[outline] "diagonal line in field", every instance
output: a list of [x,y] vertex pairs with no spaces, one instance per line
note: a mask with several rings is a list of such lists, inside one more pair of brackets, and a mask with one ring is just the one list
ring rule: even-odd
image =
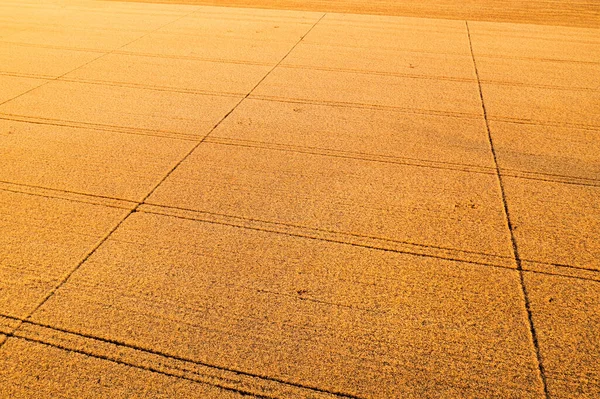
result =
[[527,315],[530,333],[538,364],[538,369],[546,399],[550,399],[546,378],[546,374],[541,354],[536,330],[533,318],[529,296],[524,278],[524,273],[517,243],[506,197],[504,185],[489,124],[481,85],[481,81],[477,67],[472,44],[468,21],[465,21],[469,43],[472,58],[475,72],[477,79],[481,103],[490,147],[493,157],[500,189],[504,212],[512,246],[514,257],[519,275],[520,285],[523,296],[525,308]]

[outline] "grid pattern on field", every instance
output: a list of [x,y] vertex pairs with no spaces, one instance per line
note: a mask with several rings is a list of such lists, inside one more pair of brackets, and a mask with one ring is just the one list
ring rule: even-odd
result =
[[0,0],[0,284],[0,396],[40,395],[73,397],[97,392],[97,396],[202,397],[528,397],[553,398],[572,392],[591,397],[600,393],[600,340],[593,332],[600,328],[600,140],[600,35],[597,29],[456,20],[198,6],[57,0],[43,4]]

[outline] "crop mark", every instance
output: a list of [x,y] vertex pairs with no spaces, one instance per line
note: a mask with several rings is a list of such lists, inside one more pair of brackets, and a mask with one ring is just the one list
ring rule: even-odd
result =
[[[273,149],[277,150],[353,159],[436,169],[452,170],[483,174],[495,174],[495,170],[490,168],[458,163],[434,161],[413,158],[397,157],[357,152],[342,151],[313,147],[288,145],[268,143],[250,140],[231,139],[218,137],[207,138],[204,142],[243,147]],[[35,120],[31,118],[0,114],[0,120],[4,120],[43,125],[65,127],[77,129],[91,129],[96,131],[148,137],[156,137],[197,142],[201,137],[181,134],[158,134],[145,133],[142,128],[138,133],[134,128],[121,128],[117,126],[96,124],[49,119]],[[567,184],[579,186],[594,187],[600,186],[600,180],[588,178],[501,168],[504,176],[522,179]],[[126,199],[73,191],[56,189],[48,187],[35,186],[17,182],[0,181],[2,183],[54,191],[58,191],[95,198],[105,198],[119,201],[136,202]],[[3,189],[4,191],[25,192],[15,190]],[[28,192],[32,195],[47,196],[44,194],[37,194]],[[73,199],[68,200],[90,203],[88,201],[81,201]],[[49,198],[65,198],[48,195]]]
[[565,86],[542,84],[537,84],[520,82],[499,80],[489,79],[482,79],[481,82],[487,84],[491,84],[501,86],[511,86],[519,88],[537,88],[544,89],[561,90],[573,92],[598,92],[599,90],[594,88],[584,87]]
[[[253,37],[249,38],[246,34],[242,33],[234,34],[227,34],[211,32],[202,33],[198,34],[194,33],[183,33],[172,31],[161,31],[159,30],[151,33],[166,36],[185,37],[190,39],[199,38],[223,39],[227,39],[245,42],[260,43],[278,43],[282,44],[288,42],[288,40],[282,39],[276,39],[265,37]],[[311,23],[303,23],[303,25],[310,27]]]
[[385,105],[365,103],[322,100],[312,100],[301,98],[293,98],[280,96],[266,95],[254,95],[249,98],[256,100],[271,101],[275,102],[299,104],[318,105],[332,106],[341,108],[360,109],[373,109],[395,111],[410,114],[415,114],[452,117],[466,119],[477,119],[481,118],[481,115],[467,112],[445,111],[422,109]]
[[570,122],[560,122],[544,120],[539,120],[518,118],[501,116],[493,117],[488,116],[488,120],[493,121],[497,121],[516,124],[528,125],[543,126],[560,127],[575,128],[583,130],[590,130],[596,132],[600,130],[600,125],[592,125]]
[[[178,356],[109,338],[100,337],[89,333],[72,331],[65,328],[34,321],[23,321],[23,327],[14,333],[14,337],[34,340],[69,351],[73,349],[89,348],[89,353],[123,361],[128,358],[138,359],[142,367],[152,362],[164,367],[157,372],[162,372],[164,368],[174,371],[174,376],[191,375],[193,381],[215,385],[213,381],[228,383],[234,386],[246,385],[264,394],[270,391],[286,390],[294,397],[306,397],[307,391],[332,396],[351,398],[359,398],[356,394],[318,388],[301,383],[292,382],[277,378],[266,377],[259,374],[245,372]],[[510,354],[496,353],[494,357],[485,356],[478,361],[493,373],[497,370],[517,372],[520,367],[514,365],[514,359]],[[404,367],[424,373],[430,372],[432,368],[397,359],[390,358],[376,362],[384,366],[397,368]],[[402,343],[403,347],[420,356],[431,356],[431,349],[408,341]],[[472,357],[458,351],[446,354],[449,358],[466,365],[472,363]],[[453,346],[464,344],[464,341],[449,338],[443,341]],[[470,384],[457,384],[444,380],[444,384],[458,388],[467,388]],[[376,342],[382,344],[398,344],[393,338]],[[507,388],[522,393],[522,387],[505,387]],[[374,373],[379,369],[364,363],[363,367],[369,367]],[[484,385],[477,390],[492,393]],[[138,366],[130,359],[132,368]],[[147,359],[139,359],[141,354]],[[155,356],[161,360],[151,359]]]
[[[110,236],[137,208],[139,204],[137,206],[128,212],[124,218],[120,221],[103,237],[96,244],[83,258],[75,267],[71,269],[59,283],[59,284],[49,291],[41,301],[28,315],[25,319],[28,319],[53,296],[56,291],[61,288],[81,266]],[[36,87],[8,100],[1,103],[0,104],[1,105],[20,97],[30,92],[51,82],[55,81],[69,73],[84,67],[97,60],[111,53],[113,51],[104,53],[97,57],[79,66],[68,72],[61,75],[56,78]],[[152,33],[152,30],[118,48],[119,49],[124,47]],[[194,12],[192,12],[184,15],[171,21],[156,29],[156,30],[175,22]],[[0,343],[0,348],[3,346],[5,342]]]
[[219,64],[245,65],[250,66],[262,66],[269,67],[273,66],[273,63],[255,61],[251,61],[235,59],[229,59],[195,56],[191,56],[172,54],[162,54],[120,50],[114,52],[114,54],[130,56],[147,57],[163,59],[170,59],[181,60],[198,61]]
[[511,32],[507,30],[497,29],[499,30],[489,29],[491,30],[483,29],[473,35],[489,36],[493,36],[497,37],[500,33],[511,38],[530,39],[542,41],[546,41],[554,43],[558,42],[567,43],[592,44],[598,44],[598,41],[594,40],[585,40],[570,38],[567,35],[567,38],[557,39],[548,35],[549,36],[529,35],[524,33],[523,31],[519,32]]
[[599,65],[600,62],[596,61],[585,61],[570,59],[549,58],[539,57],[513,56],[508,55],[488,54],[479,54],[478,57],[489,58],[504,59],[513,60],[536,61],[546,62],[567,63],[577,64],[592,65]]
[[[390,51],[403,52],[422,54],[444,55],[461,56],[468,57],[469,55],[462,52],[440,51],[424,50],[421,48],[417,49],[406,47],[384,46],[379,46],[376,48]],[[332,46],[345,48],[364,49],[370,50],[372,48],[369,46],[353,45],[342,43],[326,43],[315,41],[307,41],[306,43],[311,45],[324,46]],[[438,32],[436,33],[444,34],[444,32]],[[399,44],[403,41],[398,40]],[[392,37],[391,39],[396,39]]]
[[503,259],[507,259],[510,257],[476,251],[464,250],[440,246],[410,242],[411,241],[398,240],[382,237],[373,236],[347,232],[342,232],[319,228],[310,228],[303,226],[288,223],[262,220],[254,218],[249,218],[206,211],[167,205],[149,203],[145,203],[145,205],[160,208],[179,210],[199,214],[204,214],[225,217],[231,219],[238,219],[244,221],[256,222],[273,225],[278,225],[287,227],[303,229],[326,233],[346,235],[361,238],[365,238],[389,242],[392,243],[404,244],[418,247],[429,248],[452,251],[463,253],[481,255],[488,257]]
[[112,87],[120,87],[140,89],[154,91],[174,93],[191,94],[214,97],[231,97],[238,98],[244,95],[244,93],[238,92],[228,92],[204,90],[185,89],[185,88],[165,86],[142,84],[143,83],[124,82],[101,80],[70,78],[59,77],[55,80],[62,82],[85,84]]
[[[59,283],[51,290],[46,295],[28,315],[25,319],[28,323],[36,311],[42,307],[71,277],[112,235],[132,214],[136,212],[141,205],[146,201],[163,182],[193,153],[212,132],[257,88],[264,80],[293,50],[304,38],[323,18],[327,14],[323,14],[286,54],[248,93],[245,97],[240,100],[229,112],[225,114],[203,138],[176,164],[166,174],[142,200],[132,209],[103,237],[96,244],[83,258],[75,267],[71,269]],[[356,396],[337,392],[330,391],[316,387],[310,387],[295,383],[288,382],[271,377],[265,376],[260,376],[237,370],[229,370],[229,371],[252,377],[256,377],[316,391],[354,399],[360,399]],[[158,355],[165,356],[165,354],[155,351],[147,350],[147,352],[154,353]],[[222,368],[224,371],[229,369]],[[179,360],[186,360],[181,358]],[[205,366],[214,367],[210,365]],[[5,343],[3,342],[0,347]]]
[[[94,49],[90,48],[73,47],[54,45],[42,44],[19,42],[15,42],[7,40],[0,40],[0,44],[8,44],[23,47],[41,48],[48,49],[61,50],[77,52],[85,52],[98,53],[104,55],[109,51],[107,50]],[[139,33],[143,33],[143,31],[139,31]]]
[[573,185],[587,187],[600,187],[600,180],[573,176],[567,176],[520,170],[500,168],[500,170],[503,176],[516,178],[520,179],[538,181],[555,183]]
[[[114,197],[83,193],[67,190],[56,189],[33,185],[4,181],[0,181],[0,191],[10,192],[46,198],[63,200],[72,202],[89,204],[125,210],[135,206],[137,202]],[[282,225],[288,227],[310,230],[320,231],[339,235],[343,233],[274,222],[270,222],[227,215],[213,213],[185,208],[164,205],[146,204],[143,205],[167,210],[172,209],[188,212],[199,215],[204,214],[241,220],[239,224],[222,222],[200,217],[184,217],[167,211],[163,212],[148,210],[144,208],[137,211],[140,212],[183,219],[248,229],[325,241],[386,251],[383,247],[369,246],[354,244],[344,241],[334,241],[314,236],[290,233],[286,233],[275,229],[246,227],[245,222],[254,222],[264,224]],[[555,268],[563,268],[600,274],[598,270],[573,265],[552,263],[529,259],[520,259],[524,262],[531,262]],[[574,276],[557,273],[552,273],[535,270],[523,270],[527,272],[559,276],[592,281],[600,281],[579,276]],[[422,244],[390,240],[401,244],[418,245],[428,248],[454,250],[449,248],[427,246]],[[468,260],[458,260],[461,262],[513,269],[511,268],[493,264],[472,262]],[[387,251],[417,255],[419,254],[408,251],[400,252],[392,249]],[[356,236],[362,238],[370,238],[380,240],[386,240],[380,237]],[[455,261],[455,258],[443,258],[450,261]],[[477,252],[473,253],[479,255],[489,255]],[[77,197],[69,197],[64,195],[73,195]],[[429,256],[424,254],[420,255]]]
[[0,187],[0,191],[9,192],[17,194],[22,194],[29,195],[42,198],[52,199],[56,199],[73,202],[79,203],[83,203],[111,208],[118,209],[129,209],[126,207],[116,205],[112,205],[98,202],[89,201],[85,201],[68,198],[58,196],[54,196],[17,190]]
[[109,51],[101,52],[96,51],[101,55],[89,61],[82,64],[75,68],[40,85],[35,87],[7,100],[0,103],[0,106],[23,96],[52,82],[57,81],[66,75],[69,74],[86,66],[109,54],[145,37],[153,32],[178,21],[193,13],[194,12],[190,12],[179,17],[180,18],[175,18],[171,21],[152,31],[149,31],[115,49]]
[[[600,283],[600,274],[597,279],[593,278],[573,275],[564,274],[558,273],[554,273],[538,270],[525,270],[522,272],[527,273],[538,274],[552,276],[572,279],[577,280],[587,281],[596,283]],[[579,269],[582,270],[597,272],[589,269]]]
[[202,385],[207,385],[239,394],[243,396],[248,396],[266,399],[277,399],[276,397],[257,394],[245,390],[233,388],[222,384],[199,381],[193,378],[159,369],[151,366],[136,364],[114,357],[106,356],[82,349],[77,349],[54,343],[49,343],[42,340],[20,335],[9,334],[8,336],[28,342],[40,344],[53,348],[63,350],[70,353],[75,353],[101,360],[137,369],[154,373],[161,375],[185,380]]
[[0,71],[0,75],[3,76],[34,79],[45,80],[51,80],[56,76],[52,75],[34,74],[29,73],[11,72]]
[[495,175],[495,170],[488,167],[450,162],[433,161],[422,159],[391,156],[368,153],[349,151],[336,150],[316,147],[291,145],[287,144],[269,143],[251,140],[231,139],[217,136],[208,139],[204,142],[216,144],[239,147],[257,148],[287,152],[326,156],[363,161],[410,166],[457,171],[481,174]]
[[501,173],[488,120],[478,69],[473,50],[468,21],[465,21],[466,29],[473,62],[474,70],[477,77],[480,97],[490,147],[496,168],[497,176],[501,194],[501,198],[512,245],[514,257],[519,275],[520,284],[523,296],[533,346],[537,359],[539,375],[541,379],[543,389],[546,399],[550,399],[546,378],[546,374],[541,353],[537,334],[534,323],[529,296],[524,278],[524,273],[512,222],[507,201]]
[[16,335],[10,334],[9,336],[28,342],[39,344],[53,348],[63,350],[69,353],[75,353],[87,356],[93,358],[121,365],[154,373],[165,376],[177,378],[182,380],[186,380],[197,384],[210,386],[239,394],[243,396],[248,396],[267,399],[276,399],[276,397],[263,395],[240,389],[233,388],[222,384],[199,381],[195,379],[181,374],[173,373],[150,366],[146,365],[135,364],[115,357],[106,356],[82,349],[77,349],[54,343],[49,343],[40,339],[37,339],[20,335]]
[[157,130],[124,126],[86,122],[48,118],[25,116],[27,115],[20,115],[0,113],[0,120],[4,120],[34,124],[62,127],[66,127],[78,129],[87,129],[115,133],[133,135],[174,139],[186,141],[196,141],[200,140],[202,136],[198,135],[162,130]]
[[[350,233],[345,233],[282,223],[240,217],[195,210],[171,206],[152,204],[144,204],[145,208],[140,208],[139,212],[177,218],[184,220],[198,221],[220,225],[303,238],[347,245],[356,247],[417,256],[493,267],[514,270],[514,268],[500,264],[457,257],[438,255],[430,253],[418,252],[418,248],[423,251],[430,250],[445,252],[451,252],[485,258],[494,258],[500,260],[508,260],[509,258],[498,255],[488,254],[474,251],[462,250],[440,247],[417,243],[413,243],[376,237],[372,237]],[[412,247],[412,250],[391,248],[393,244],[398,245]],[[349,241],[350,238],[370,241],[371,243]],[[377,245],[378,241],[391,244],[391,246]],[[182,211],[187,214],[178,214],[168,210]],[[332,235],[328,237],[317,233],[322,233]],[[335,238],[337,236],[345,237],[345,239]],[[317,232],[311,236],[310,232]],[[207,215],[204,219],[201,215]],[[259,225],[248,225],[250,223]],[[275,226],[270,228],[267,226]]]
[[[100,337],[81,332],[77,332],[27,319],[23,319],[11,316],[3,315],[1,316],[21,323],[21,326],[25,325],[34,326],[98,342],[104,344],[109,344],[139,352],[181,362],[231,374],[235,376],[240,376],[267,382],[271,382],[292,388],[350,399],[362,399],[355,395],[284,380],[282,379],[211,364],[201,361],[186,358],[154,349],[147,348],[113,339]],[[163,370],[149,366],[136,364],[124,361],[122,356],[117,355],[112,357],[81,349],[76,349],[64,345],[48,342],[42,339],[37,339],[18,332],[19,327],[12,332],[7,334],[7,336],[39,343],[67,351],[74,352],[133,367],[188,380],[197,383],[202,383],[229,390],[237,390],[226,385],[211,383],[188,377],[179,373],[168,373]],[[243,394],[267,398],[274,398],[271,396],[264,396],[245,390],[238,390]]]
[[[37,185],[0,180],[0,190],[29,195],[47,198],[64,200],[73,202],[86,203],[121,209],[128,209],[132,206],[137,205],[136,201],[103,195],[86,193],[69,190],[50,188]],[[71,195],[76,197],[74,198],[65,195]]]
[[[476,79],[445,76],[438,76],[421,74],[399,73],[395,72],[379,71],[360,69],[341,68],[329,67],[323,67],[310,65],[290,64],[281,65],[282,68],[293,69],[314,70],[330,72],[353,73],[353,74],[370,75],[392,77],[406,78],[411,79],[432,80],[447,81],[465,83],[471,83],[476,81]],[[410,68],[415,68],[411,64]]]

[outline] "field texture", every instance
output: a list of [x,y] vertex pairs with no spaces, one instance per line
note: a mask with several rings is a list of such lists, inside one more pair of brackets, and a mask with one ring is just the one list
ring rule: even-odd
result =
[[186,4],[290,10],[399,16],[406,16],[451,19],[525,23],[566,26],[600,28],[600,3],[595,0],[395,0],[336,0],[332,1],[324,0],[132,0],[140,2],[175,4]]
[[[294,3],[268,3],[272,9],[73,0],[35,1],[0,0],[0,398],[541,398],[600,398],[600,30],[591,28],[594,10],[578,13],[575,2],[553,2],[548,11],[528,14],[511,2],[501,13],[465,2],[457,4],[403,2],[393,7],[372,3],[368,10],[351,3],[335,3],[336,9],[321,3],[302,3],[312,11],[296,11]],[[423,17],[359,14],[365,12],[403,14]]]

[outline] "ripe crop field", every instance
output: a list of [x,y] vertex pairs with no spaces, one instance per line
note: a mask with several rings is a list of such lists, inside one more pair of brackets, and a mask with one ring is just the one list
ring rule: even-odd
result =
[[525,23],[566,26],[600,28],[600,4],[594,0],[533,0],[529,1],[511,0],[381,0],[368,1],[354,0],[329,1],[323,0],[173,0],[135,0],[133,1],[173,4],[188,4],[293,10],[402,16],[505,22]]
[[395,2],[201,1],[129,2],[82,0],[0,0],[0,398],[432,398],[600,398],[600,34],[597,5],[588,1],[399,1]]

